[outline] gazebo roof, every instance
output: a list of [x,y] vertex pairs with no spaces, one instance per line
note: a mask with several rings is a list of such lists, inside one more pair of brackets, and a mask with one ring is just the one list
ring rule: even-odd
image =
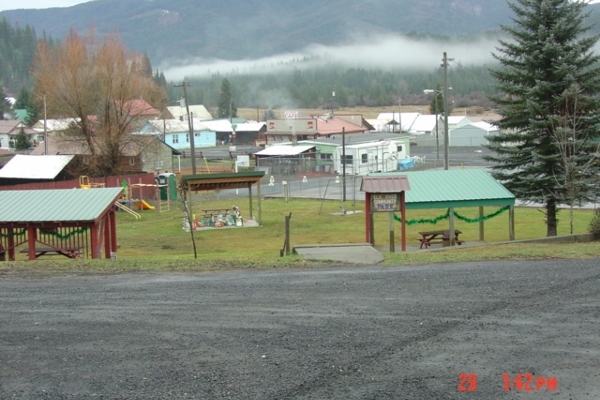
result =
[[247,172],[212,174],[207,174],[185,175],[181,177],[181,187],[192,191],[214,190],[221,189],[240,189],[247,188],[251,185],[258,184],[265,174],[265,171],[249,171]]
[[0,214],[0,224],[54,222],[58,221],[67,222],[75,222],[94,221],[101,217],[118,199],[122,192],[122,188],[98,188],[94,189],[38,190],[0,191]]
[[448,170],[400,172],[381,174],[374,174],[370,176],[379,176],[402,175],[407,177],[410,185],[410,190],[406,192],[406,203],[407,209],[417,209],[459,207],[500,206],[515,205],[515,196],[483,169],[467,169],[465,170]]

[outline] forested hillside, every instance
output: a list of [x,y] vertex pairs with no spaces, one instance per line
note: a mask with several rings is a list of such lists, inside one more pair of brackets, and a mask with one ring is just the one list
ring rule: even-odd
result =
[[15,95],[19,88],[24,87],[28,87],[32,84],[30,72],[32,64],[32,60],[37,47],[37,40],[35,30],[29,26],[22,28],[12,27],[5,18],[0,21],[0,54],[0,84],[5,87],[5,91],[9,94]]

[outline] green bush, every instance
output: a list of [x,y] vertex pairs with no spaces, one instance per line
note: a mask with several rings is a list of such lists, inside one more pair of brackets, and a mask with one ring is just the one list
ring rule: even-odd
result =
[[594,235],[596,239],[600,239],[600,209],[595,209],[593,218],[592,219],[590,223],[589,228],[590,233],[594,234]]

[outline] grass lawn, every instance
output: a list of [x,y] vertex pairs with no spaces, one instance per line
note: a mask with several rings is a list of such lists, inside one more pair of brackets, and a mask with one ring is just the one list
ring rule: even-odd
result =
[[[339,211],[340,201],[300,200],[269,199],[261,201],[263,224],[258,228],[218,228],[193,232],[199,257],[195,259],[190,232],[183,231],[183,214],[180,201],[172,201],[169,212],[142,211],[142,220],[135,220],[129,213],[117,212],[118,260],[72,260],[53,258],[10,263],[0,269],[0,273],[39,270],[72,273],[82,272],[157,271],[203,271],[246,268],[265,268],[320,265],[314,262],[303,260],[299,256],[279,257],[279,250],[283,247],[285,216],[291,213],[291,245],[315,244],[365,243],[365,216],[363,212],[344,215],[333,215]],[[499,259],[577,257],[600,257],[600,247],[597,242],[574,244],[527,244],[513,243],[495,246],[458,247],[449,251],[415,251],[393,254],[385,252],[385,264],[410,264]],[[536,208],[516,208],[515,213],[515,232],[517,240],[545,237],[544,215]],[[200,194],[193,197],[193,210],[239,206],[243,216],[248,218],[248,201],[245,197],[221,199],[215,194]],[[508,216],[506,212],[485,222],[485,238],[487,243],[508,241]],[[375,220],[375,245],[381,249],[389,249],[388,213],[377,213]],[[448,222],[443,221],[436,224],[416,224],[407,227],[407,243],[417,245],[418,231],[443,228]],[[479,228],[477,223],[467,223],[456,220],[455,226],[463,232],[461,238],[468,242],[479,241]],[[586,233],[593,214],[592,210],[577,210],[575,214],[575,233]],[[420,219],[432,219],[445,213],[444,209],[407,211],[407,220]],[[562,211],[558,234],[568,234],[568,212]],[[460,214],[469,218],[477,218],[478,209],[455,209]],[[348,211],[364,211],[364,204],[361,200],[353,206],[350,201],[345,205]],[[400,224],[396,223],[397,250],[400,242]],[[498,209],[490,208],[485,210],[486,215]]]

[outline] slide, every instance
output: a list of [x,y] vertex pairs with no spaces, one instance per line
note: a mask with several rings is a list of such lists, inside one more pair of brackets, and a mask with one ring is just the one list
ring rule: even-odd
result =
[[144,200],[142,199],[143,200],[134,201],[134,204],[141,210],[154,210],[155,208],[155,207],[149,204]]

